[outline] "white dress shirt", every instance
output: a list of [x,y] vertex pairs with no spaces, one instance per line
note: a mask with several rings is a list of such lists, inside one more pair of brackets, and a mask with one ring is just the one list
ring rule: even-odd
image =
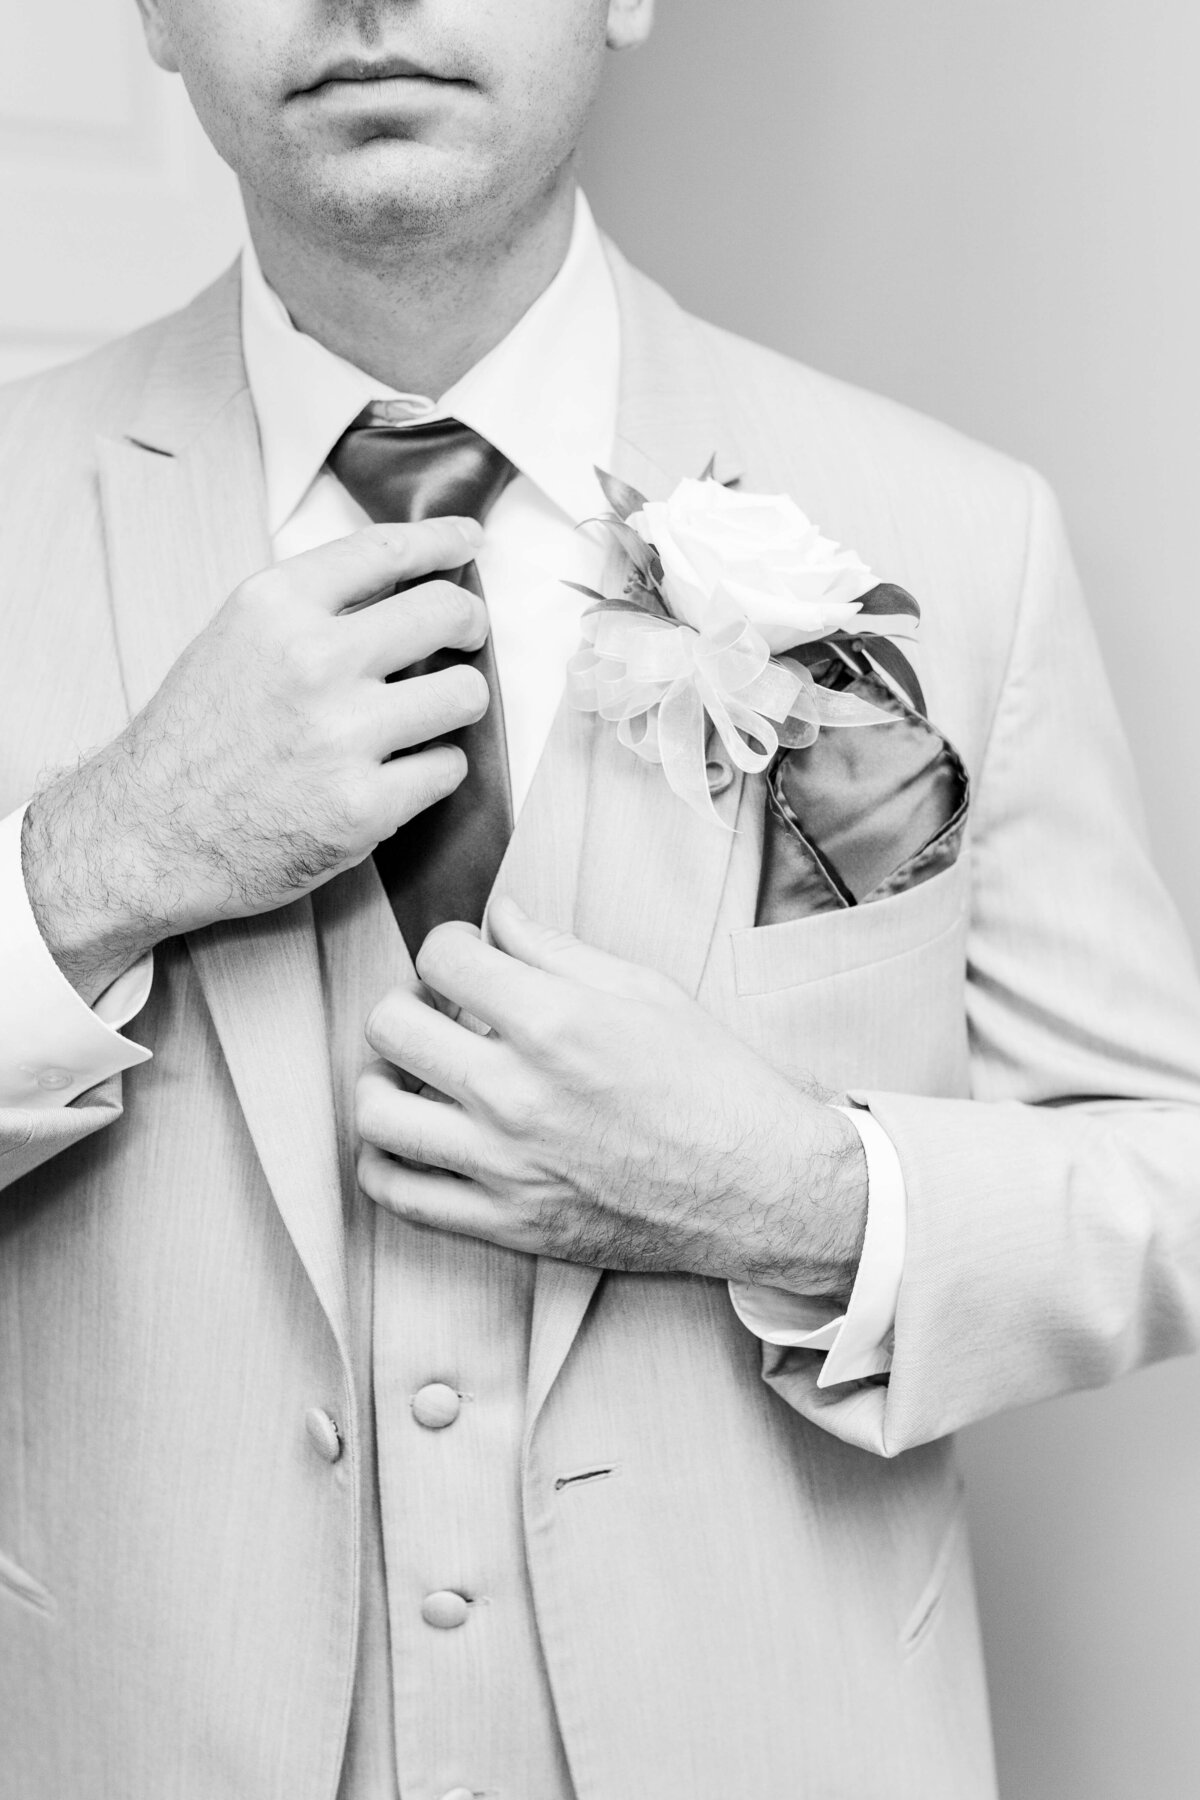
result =
[[[608,264],[587,203],[579,194],[571,243],[560,273],[505,338],[436,401],[390,389],[295,329],[248,245],[243,256],[242,334],[247,377],[259,424],[271,545],[277,561],[330,541],[370,521],[325,464],[329,452],[353,419],[371,402],[385,402],[397,424],[453,416],[489,440],[518,470],[490,513],[477,565],[487,599],[504,712],[514,809],[519,813],[558,706],[568,659],[577,646],[583,599],[565,582],[599,583],[604,551],[595,533],[581,527],[607,509],[593,470],[611,465],[616,432],[620,355],[620,317]],[[5,996],[0,1026],[0,1104],[45,1107],[66,1104],[109,1075],[147,1060],[150,1054],[119,1031],[144,1004],[152,982],[152,957],[142,959],[89,1008],[62,975],[38,933],[21,877],[20,811],[0,823],[0,982]],[[870,1193],[865,1247],[845,1315],[829,1303],[738,1283],[730,1283],[731,1301],[747,1327],[768,1341],[826,1352],[822,1386],[886,1371],[904,1255],[905,1194],[898,1158],[885,1132],[866,1111],[846,1107],[865,1145]]]

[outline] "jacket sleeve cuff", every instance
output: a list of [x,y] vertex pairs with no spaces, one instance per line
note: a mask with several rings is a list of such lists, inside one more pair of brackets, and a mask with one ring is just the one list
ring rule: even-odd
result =
[[864,1246],[850,1299],[844,1310],[828,1299],[798,1296],[775,1289],[731,1281],[730,1299],[741,1322],[764,1342],[827,1353],[817,1384],[822,1388],[887,1372],[891,1365],[891,1347],[904,1261],[906,1228],[906,1192],[900,1162],[890,1137],[868,1111],[857,1107],[839,1107],[857,1126],[867,1163],[868,1205]]
[[110,1076],[150,1060],[151,1052],[122,1036],[119,1029],[144,1006],[152,985],[153,959],[149,953],[126,972],[89,1008],[59,969],[42,938],[28,900],[22,869],[21,841],[24,807],[0,822],[0,990],[4,997],[0,1015],[0,1105],[39,1110],[63,1107]]

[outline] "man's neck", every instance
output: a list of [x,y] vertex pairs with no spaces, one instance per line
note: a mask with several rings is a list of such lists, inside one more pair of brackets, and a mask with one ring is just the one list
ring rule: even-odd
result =
[[481,234],[462,225],[444,231],[407,234],[387,243],[348,246],[296,232],[294,222],[257,204],[251,192],[244,195],[253,243],[267,280],[281,298],[297,328],[390,388],[437,398],[503,338],[549,284],[567,256],[574,213],[574,179],[565,171],[563,181],[520,219],[508,219]]

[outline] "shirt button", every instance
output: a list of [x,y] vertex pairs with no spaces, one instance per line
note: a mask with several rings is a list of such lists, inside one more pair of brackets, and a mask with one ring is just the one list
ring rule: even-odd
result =
[[425,1622],[434,1627],[447,1630],[459,1627],[465,1623],[469,1615],[470,1603],[462,1594],[452,1590],[440,1590],[427,1595],[421,1605],[421,1614]]
[[37,1078],[38,1086],[45,1090],[61,1090],[70,1086],[74,1078],[68,1071],[57,1068],[49,1068],[40,1073]]
[[442,1800],[476,1800],[472,1790],[465,1787],[456,1787],[442,1796]]
[[414,1395],[411,1402],[413,1417],[420,1426],[433,1430],[442,1429],[455,1422],[461,1409],[461,1399],[458,1393],[447,1384],[437,1382],[428,1384]]
[[342,1453],[342,1441],[335,1422],[324,1409],[313,1407],[306,1412],[305,1423],[308,1436],[315,1449],[330,1464],[337,1463]]

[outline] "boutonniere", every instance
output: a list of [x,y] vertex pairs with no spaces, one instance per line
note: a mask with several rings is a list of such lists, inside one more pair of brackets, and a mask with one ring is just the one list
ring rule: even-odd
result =
[[735,766],[748,773],[763,772],[781,750],[807,748],[823,728],[879,727],[895,717],[857,696],[821,686],[796,652],[817,642],[916,636],[920,607],[903,589],[880,583],[854,553],[828,540],[789,497],[744,493],[714,478],[712,463],[699,479],[683,479],[666,502],[652,502],[618,478],[596,470],[611,512],[598,521],[616,547],[622,590],[612,597],[570,582],[593,602],[583,617],[583,643],[568,665],[567,695],[573,706],[616,723],[621,744],[649,763],[661,765],[671,789],[698,812],[716,818],[708,786],[706,748],[710,730],[715,730]]

